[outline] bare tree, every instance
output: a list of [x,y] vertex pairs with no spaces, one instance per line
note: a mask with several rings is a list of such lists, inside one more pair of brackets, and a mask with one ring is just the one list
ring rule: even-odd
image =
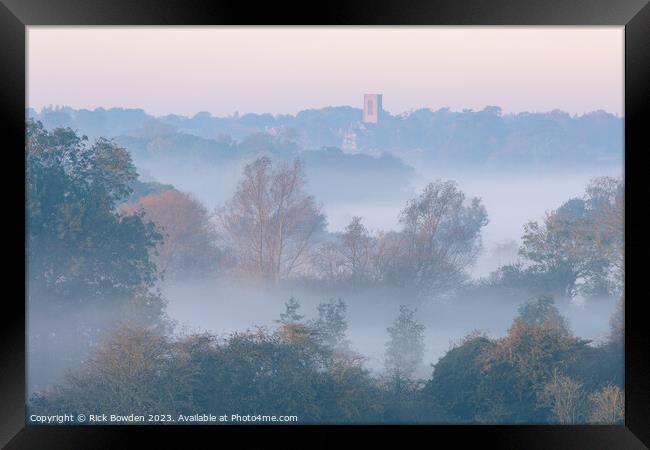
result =
[[365,280],[369,277],[371,268],[372,255],[375,245],[375,241],[366,228],[361,222],[361,217],[355,216],[347,227],[346,227],[341,239],[341,249],[352,283],[356,284]]
[[560,373],[555,369],[550,382],[545,385],[542,393],[541,393],[544,403],[550,407],[554,417],[560,424],[573,424],[577,423],[583,418],[585,398],[584,391],[581,383],[576,381],[569,377]]
[[466,275],[465,269],[474,262],[480,247],[480,229],[487,224],[487,214],[479,198],[474,198],[467,202],[464,195],[453,181],[437,181],[427,185],[420,196],[410,201],[401,213],[400,221],[403,227],[400,233],[388,233],[380,245],[383,263],[383,276],[386,281],[414,287],[421,294],[436,294],[457,285]]
[[600,390],[593,393],[589,396],[591,407],[590,422],[601,424],[619,424],[624,422],[624,391],[617,386],[613,385],[607,385]]
[[246,272],[274,282],[295,272],[305,263],[308,254],[315,242],[316,234],[324,228],[325,218],[313,197],[304,192],[305,179],[303,163],[297,160],[291,164],[283,163],[275,170],[269,157],[262,157],[245,167],[242,178],[232,199],[217,213],[224,233],[237,250],[240,267]]
[[345,262],[344,257],[341,251],[341,246],[339,240],[332,240],[320,244],[313,257],[313,264],[319,277],[329,282],[341,282],[346,280],[348,276],[345,270]]
[[353,286],[373,278],[373,266],[376,260],[375,251],[377,239],[373,237],[362,223],[362,218],[355,215],[342,233],[338,234],[334,240],[322,244],[314,258],[314,263],[323,278],[330,281],[351,282]]

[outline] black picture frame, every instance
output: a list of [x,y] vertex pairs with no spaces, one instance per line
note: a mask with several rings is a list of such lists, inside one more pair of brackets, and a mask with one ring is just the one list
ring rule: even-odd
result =
[[[650,9],[646,0],[411,0],[401,2],[381,0],[331,0],[324,3],[295,5],[270,2],[257,4],[219,0],[0,0],[0,103],[4,169],[1,177],[5,201],[14,211],[5,214],[4,247],[11,249],[4,262],[16,273],[5,278],[4,302],[0,316],[0,444],[15,449],[42,448],[127,448],[134,438],[144,439],[148,448],[155,441],[169,444],[176,438],[188,445],[200,438],[209,438],[216,446],[218,433],[236,433],[238,439],[248,438],[252,429],[268,437],[288,429],[282,426],[200,427],[167,426],[25,426],[25,266],[17,263],[25,258],[25,250],[19,236],[25,236],[24,203],[25,199],[24,168],[25,110],[25,64],[26,26],[33,25],[468,25],[625,25],[625,170],[627,203],[625,225],[627,242],[626,261],[642,261],[641,257],[648,254],[635,217],[643,214],[642,154],[650,150],[647,134],[650,93]],[[412,443],[416,437],[424,445],[436,445],[450,438],[455,448],[478,445],[498,448],[607,449],[647,448],[650,444],[650,333],[643,310],[645,299],[640,288],[644,266],[640,263],[626,266],[625,343],[625,425],[617,426],[507,426],[398,426],[368,427],[330,426],[326,427],[298,426],[288,431],[315,431],[321,443],[339,444],[340,434],[360,430],[380,439],[388,432],[405,434]],[[10,294],[9,286],[18,288]]]

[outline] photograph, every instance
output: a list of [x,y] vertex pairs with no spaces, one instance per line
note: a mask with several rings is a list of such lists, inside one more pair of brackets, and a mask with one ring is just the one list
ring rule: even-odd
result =
[[625,319],[625,26],[74,26],[30,25],[25,28],[25,390],[25,422],[30,425],[624,425],[626,416]]

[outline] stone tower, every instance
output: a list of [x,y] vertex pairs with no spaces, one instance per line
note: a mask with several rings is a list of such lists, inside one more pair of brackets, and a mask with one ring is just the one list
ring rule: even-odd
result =
[[363,118],[362,122],[367,123],[378,124],[380,114],[382,110],[382,94],[364,94],[364,105]]

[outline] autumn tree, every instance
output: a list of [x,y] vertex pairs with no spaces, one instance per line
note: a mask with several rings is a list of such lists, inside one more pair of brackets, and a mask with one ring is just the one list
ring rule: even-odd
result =
[[60,384],[31,396],[28,406],[30,414],[80,413],[98,409],[125,415],[129,414],[192,415],[202,411],[227,410],[265,415],[284,414],[298,416],[299,423],[343,423],[376,422],[381,419],[382,405],[378,397],[379,393],[367,371],[359,365],[343,359],[334,360],[332,352],[311,335],[304,336],[300,339],[286,339],[281,332],[269,332],[263,329],[231,334],[221,338],[206,333],[166,336],[144,327],[127,324],[108,336],[82,366],[73,370]]
[[585,396],[586,396],[581,383],[561,373],[555,368],[549,382],[545,384],[540,396],[543,402],[550,407],[554,421],[561,424],[573,424],[580,423],[584,418],[586,403]]
[[274,168],[269,157],[263,157],[246,166],[233,198],[217,213],[224,233],[236,250],[238,255],[240,268],[245,272],[265,280],[276,282],[297,272],[308,260],[309,253],[315,243],[318,232],[324,229],[325,219],[313,197],[306,194],[304,188],[306,183],[303,164],[298,159],[291,164],[283,163]]
[[618,386],[609,384],[601,389],[589,395],[590,409],[589,421],[593,423],[602,424],[620,424],[624,423],[624,404],[625,406],[624,391]]
[[544,393],[545,386],[552,381],[555,371],[565,372],[574,367],[579,357],[587,348],[588,342],[574,337],[549,297],[544,297],[531,300],[521,307],[510,328],[507,335],[499,339],[480,356],[485,382],[484,391],[486,395],[501,399],[499,409],[506,411],[504,420],[542,422],[548,419],[549,411],[552,407]]
[[155,223],[164,239],[157,245],[152,253],[152,258],[159,272],[169,277],[193,275],[205,275],[216,271],[219,258],[219,251],[216,245],[216,232],[205,207],[195,198],[191,195],[174,190],[168,190],[158,194],[153,194],[145,196],[136,203],[124,205],[120,208],[125,214],[144,213],[144,219]]
[[624,270],[624,217],[625,187],[622,179],[610,177],[600,177],[592,180],[586,190],[586,202],[592,214],[592,218],[594,238],[597,247],[605,256],[609,264],[608,279],[616,294],[622,293]]
[[623,257],[623,186],[621,181],[612,178],[604,177],[593,180],[588,187],[586,197],[572,199],[563,204],[560,208],[547,214],[542,223],[533,221],[526,224],[520,254],[527,259],[531,268],[540,273],[550,274],[558,287],[558,293],[569,298],[575,297],[577,294],[620,293],[622,285]]

